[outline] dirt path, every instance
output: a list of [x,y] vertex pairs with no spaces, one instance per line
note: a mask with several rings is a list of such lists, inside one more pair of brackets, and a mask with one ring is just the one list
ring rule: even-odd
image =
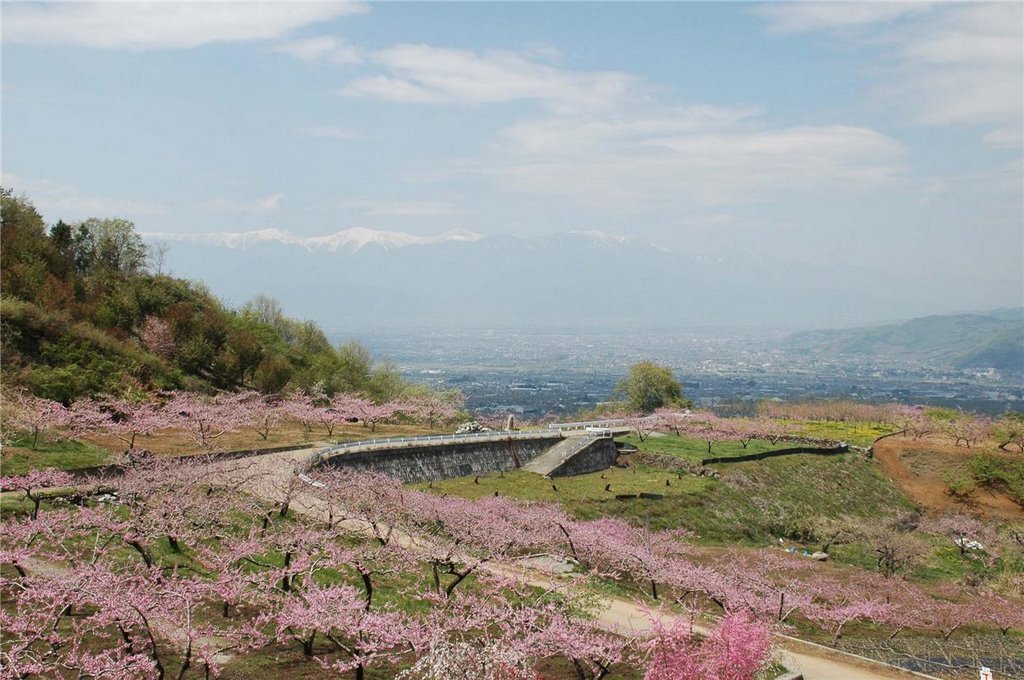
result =
[[[901,671],[885,664],[873,662],[794,640],[780,639],[779,660],[792,670],[802,673],[805,680],[876,680],[930,677]],[[283,491],[293,478],[295,469],[314,449],[281,452],[249,459],[243,474],[259,481],[248,486],[249,490],[272,502],[281,502],[284,498]],[[601,600],[601,609],[596,615],[597,624],[603,629],[623,635],[634,636],[645,634],[651,626],[649,609],[625,598],[608,597]],[[519,565],[487,564],[485,568],[499,572],[516,574],[531,585],[545,588],[560,589],[575,588],[571,579],[528,570]],[[298,513],[323,520],[328,516],[324,503],[307,493],[297,493],[290,501],[289,507]],[[402,542],[414,548],[414,542],[408,538]],[[351,523],[353,529],[360,530],[356,523]],[[694,629],[703,632],[699,626]]]
[[1007,496],[994,490],[978,488],[966,499],[960,500],[947,493],[947,478],[967,475],[966,464],[974,456],[982,452],[1008,458],[1020,455],[986,449],[955,447],[944,441],[929,439],[918,440],[896,436],[880,440],[873,445],[874,457],[885,472],[916,503],[931,511],[968,511],[996,519],[1014,520],[1024,518],[1024,509]]

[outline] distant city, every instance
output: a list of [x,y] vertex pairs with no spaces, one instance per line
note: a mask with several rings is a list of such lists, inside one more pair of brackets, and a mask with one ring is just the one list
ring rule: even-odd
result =
[[516,413],[528,418],[552,413],[564,418],[612,399],[615,384],[637,360],[648,359],[671,367],[684,386],[685,396],[699,405],[734,414],[752,412],[758,402],[768,399],[796,400],[842,398],[874,402],[920,403],[964,409],[993,415],[1024,408],[1024,381],[1020,375],[1005,375],[991,369],[946,367],[935,363],[871,357],[815,358],[783,348],[784,332],[739,333],[725,330],[692,332],[602,333],[562,331],[514,332],[494,330],[448,332],[416,331],[366,333],[356,336],[380,359],[392,359],[407,378],[437,386],[460,389],[466,396],[469,409],[480,414]]

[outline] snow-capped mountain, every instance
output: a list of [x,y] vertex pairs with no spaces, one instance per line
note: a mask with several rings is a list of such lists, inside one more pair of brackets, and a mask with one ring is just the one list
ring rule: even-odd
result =
[[357,251],[372,243],[389,250],[415,245],[437,244],[452,241],[475,241],[481,239],[482,235],[464,230],[453,230],[430,236],[422,236],[399,232],[376,230],[363,227],[357,227],[326,235],[309,237],[296,235],[289,231],[275,228],[244,232],[212,232],[192,234],[183,234],[152,232],[143,234],[144,238],[151,241],[170,241],[187,242],[238,249],[245,249],[260,243],[274,242],[301,246],[307,250],[324,249],[332,252],[339,250]]
[[779,262],[736,251],[705,258],[668,250],[631,238],[587,231],[549,234],[530,238],[456,231],[427,236],[359,228],[322,236],[299,236],[281,228],[241,233],[212,233],[191,235],[145,234],[147,241],[172,241],[164,266],[176,275],[201,280],[230,304],[239,305],[260,293],[276,297],[292,316],[312,319],[331,329],[369,327],[497,327],[588,326],[608,328],[679,327],[698,325],[767,323],[819,327],[943,312],[929,306],[939,292],[950,306],[978,307],[951,278],[924,280],[869,268],[836,268],[825,263]]

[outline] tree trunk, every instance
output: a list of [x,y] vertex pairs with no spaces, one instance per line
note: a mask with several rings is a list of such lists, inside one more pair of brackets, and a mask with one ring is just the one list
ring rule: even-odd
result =
[[187,645],[183,662],[176,677],[176,680],[182,680],[186,672],[189,668],[191,664],[192,648],[192,641],[190,639]]
[[361,572],[361,575],[365,591],[365,611],[369,612],[372,604],[373,591],[373,587],[370,574],[367,572]]
[[148,550],[137,540],[132,540],[127,543],[138,552],[144,561],[145,565],[149,568],[153,568],[153,560]]
[[432,575],[436,591],[440,594],[443,594],[443,590],[441,586],[440,577],[437,564],[433,562],[431,566],[432,570]]
[[[282,577],[282,590],[285,592],[291,592],[291,581],[287,573]],[[292,555],[291,552],[286,552],[284,558],[284,567],[287,568],[290,564]]]

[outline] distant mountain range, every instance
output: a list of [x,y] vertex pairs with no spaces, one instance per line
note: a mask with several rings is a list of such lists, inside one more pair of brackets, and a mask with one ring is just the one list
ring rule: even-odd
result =
[[993,368],[1001,372],[1024,373],[1024,308],[996,310],[986,313],[933,316],[912,319],[901,323],[860,328],[801,332],[789,336],[783,345],[786,350],[816,356],[833,358],[862,356],[866,358],[911,361],[960,368]]
[[194,234],[150,233],[143,235],[150,240],[186,242],[237,249],[244,249],[263,243],[276,243],[286,245],[297,245],[309,250],[323,249],[333,252],[339,250],[355,252],[370,244],[389,250],[415,245],[422,245],[452,241],[475,241],[481,239],[482,235],[464,230],[454,230],[427,237],[398,232],[381,231],[364,228],[354,228],[323,236],[307,237],[296,235],[286,230],[271,228],[246,232],[214,232]]
[[354,332],[369,328],[469,328],[596,327],[611,329],[773,324],[797,328],[829,327],[942,312],[931,301],[942,300],[943,308],[977,308],[976,298],[947,273],[938,272],[932,280],[919,280],[866,267],[841,269],[824,264],[768,261],[736,251],[717,257],[699,257],[622,237],[587,230],[530,238],[456,231],[424,236],[359,228],[323,236],[299,236],[284,230],[186,235],[145,234],[146,240],[171,242],[165,265],[176,275],[203,280],[214,293],[237,305],[261,293],[276,297],[291,314],[316,320],[329,331]]

